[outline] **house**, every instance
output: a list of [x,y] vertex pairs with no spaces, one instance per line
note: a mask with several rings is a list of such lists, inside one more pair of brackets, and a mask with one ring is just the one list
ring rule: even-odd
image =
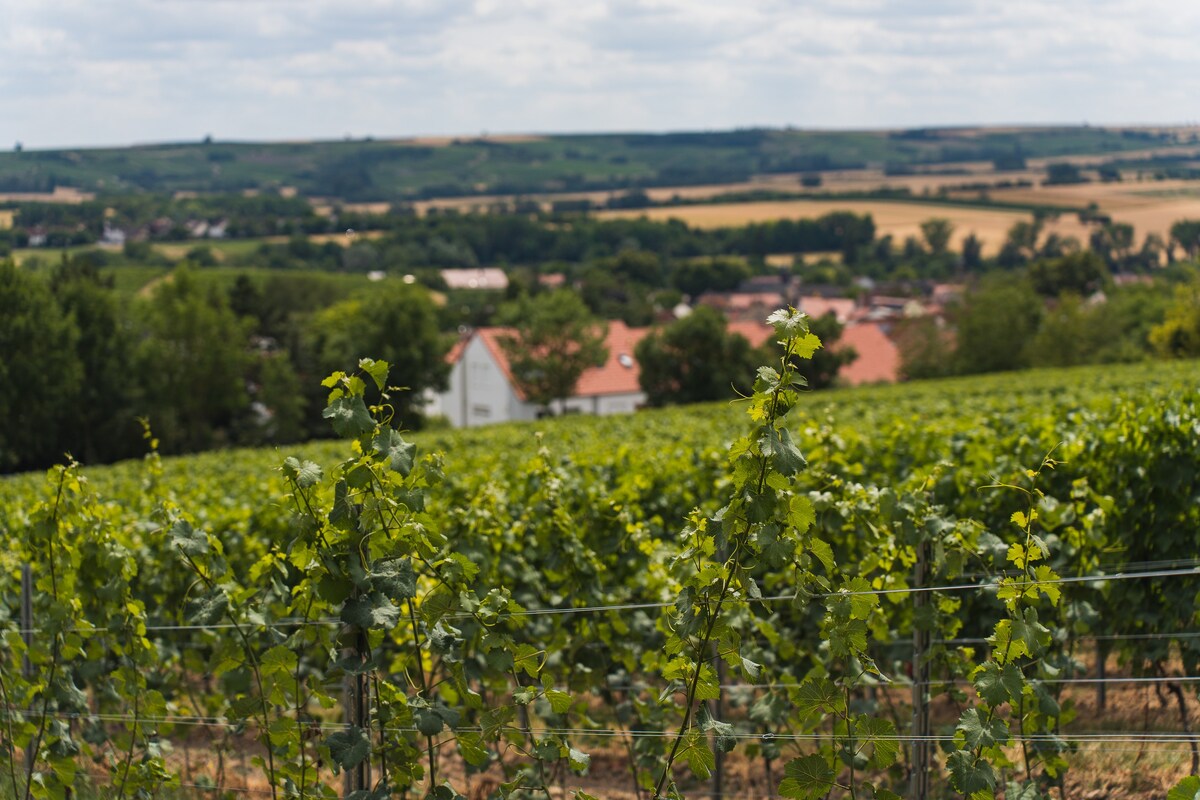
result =
[[508,278],[502,269],[492,267],[490,268],[456,269],[442,269],[440,274],[448,289],[453,290],[495,290],[504,291],[508,286]]
[[[431,396],[426,412],[445,417],[453,427],[471,427],[509,421],[533,421],[545,410],[529,400],[514,379],[511,366],[500,340],[513,333],[512,329],[490,327],[473,330],[452,349],[446,360],[452,365],[447,391]],[[646,397],[639,384],[639,369],[634,354],[638,342],[650,332],[651,328],[630,328],[620,321],[610,321],[606,338],[608,357],[603,366],[587,369],[582,375],[571,398],[551,404],[554,414],[581,413],[599,415],[630,413],[644,405]],[[900,362],[898,349],[880,325],[873,323],[848,324],[837,347],[854,347],[859,358],[841,370],[840,379],[849,385],[897,381]],[[728,329],[744,336],[755,348],[772,339],[773,328],[760,321],[730,321]]]
[[[507,421],[534,420],[543,412],[542,407],[530,401],[514,380],[509,361],[500,341],[513,330],[504,328],[478,328],[454,347],[446,359],[452,364],[447,390],[435,396],[428,410],[446,417],[454,427],[470,427]],[[638,341],[648,332],[649,328],[630,328],[620,321],[611,321],[605,341],[609,356],[604,365],[586,370],[577,384],[575,395],[564,402],[556,401],[550,408],[555,414],[584,413],[602,415],[633,412],[646,401],[640,388],[634,350]]]

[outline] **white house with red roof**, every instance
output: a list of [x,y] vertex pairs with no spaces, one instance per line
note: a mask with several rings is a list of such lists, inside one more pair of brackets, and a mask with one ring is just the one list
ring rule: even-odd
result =
[[[490,327],[476,329],[450,352],[448,359],[452,365],[447,392],[436,395],[428,411],[446,417],[454,427],[470,427],[508,421],[535,420],[544,409],[527,398],[513,377],[508,357],[500,343],[503,336],[513,333],[512,329]],[[605,345],[608,351],[607,361],[601,366],[587,369],[580,377],[574,396],[563,402],[556,401],[551,407],[554,414],[579,413],[603,415],[633,412],[646,400],[638,382],[638,366],[633,354],[636,344],[648,332],[649,328],[630,328],[620,321],[608,322]]]
[[[447,391],[433,396],[427,410],[431,414],[445,416],[453,427],[472,427],[502,422],[535,420],[545,410],[527,398],[514,379],[508,357],[500,343],[501,337],[514,333],[510,328],[487,327],[474,330],[453,348],[447,358],[452,365]],[[609,355],[604,365],[586,370],[577,384],[574,396],[550,406],[554,414],[579,413],[601,415],[631,413],[643,405],[647,399],[639,384],[639,370],[634,353],[637,343],[652,329],[627,327],[622,321],[609,321],[605,343]],[[848,385],[896,381],[898,376],[900,360],[897,347],[877,323],[860,323],[846,326],[837,347],[854,347],[859,358],[842,369],[839,378]],[[756,348],[769,340],[774,330],[762,322],[736,321],[729,323],[729,329],[744,336]]]

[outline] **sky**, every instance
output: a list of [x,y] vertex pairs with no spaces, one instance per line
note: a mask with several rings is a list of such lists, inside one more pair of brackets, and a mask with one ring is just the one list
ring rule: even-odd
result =
[[1185,0],[304,0],[0,0],[0,147],[38,148],[201,140],[279,140],[565,132],[714,130],[759,126],[827,129],[992,124],[1179,124],[1200,121],[1200,3]]

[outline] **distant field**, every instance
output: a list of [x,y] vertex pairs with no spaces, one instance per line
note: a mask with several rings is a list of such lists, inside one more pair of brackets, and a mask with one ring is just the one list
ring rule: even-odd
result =
[[1101,211],[1109,215],[1117,222],[1132,224],[1139,242],[1147,233],[1156,233],[1164,238],[1168,238],[1171,225],[1180,219],[1200,219],[1200,181],[1146,181],[1127,180],[1108,184],[1094,183],[991,191],[991,197],[998,201],[1033,204],[1042,203],[1080,206],[1094,201]]
[[[957,247],[966,236],[973,233],[983,241],[985,252],[991,254],[1001,247],[1010,228],[1019,221],[1031,219],[1031,215],[1021,211],[883,200],[793,200],[743,203],[716,204],[634,210],[618,210],[598,212],[600,218],[636,218],[641,216],[660,221],[679,219],[690,225],[702,228],[717,228],[786,219],[816,218],[835,211],[848,211],[858,214],[872,214],[879,237],[890,233],[899,244],[908,236],[920,236],[920,223],[933,218],[947,218],[955,225],[953,246]],[[1063,215],[1048,228],[1062,235],[1072,235],[1086,240],[1088,230],[1072,215]]]
[[306,197],[361,203],[408,201],[484,195],[517,195],[743,183],[764,176],[863,169],[922,168],[939,164],[985,164],[1020,153],[1030,161],[1099,158],[1116,154],[1179,153],[1197,150],[1196,129],[1061,127],[1011,128],[929,128],[905,130],[846,131],[777,129],[643,133],[302,142],[190,142],[133,147],[0,152],[0,190],[22,194],[46,193],[58,187],[75,187],[81,192],[127,193],[222,192],[293,190]]

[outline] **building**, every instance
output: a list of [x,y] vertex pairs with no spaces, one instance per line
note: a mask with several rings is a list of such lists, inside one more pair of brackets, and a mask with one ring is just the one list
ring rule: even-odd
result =
[[[457,344],[448,357],[452,365],[447,391],[435,396],[428,411],[446,417],[454,427],[470,427],[508,421],[535,420],[545,409],[530,401],[514,380],[508,358],[501,344],[502,337],[512,333],[510,328],[479,328]],[[550,407],[554,414],[584,413],[602,415],[632,412],[645,403],[645,395],[640,389],[634,350],[638,341],[648,332],[649,328],[630,328],[620,321],[609,322],[605,345],[609,351],[605,365],[585,370],[577,385],[575,395],[564,402],[556,402]]]
[[448,289],[453,290],[495,290],[502,291],[508,288],[508,277],[502,269],[493,267],[487,268],[453,269],[442,269],[440,274]]
[[[513,332],[505,328],[482,328],[473,331],[453,348],[447,358],[452,365],[446,392],[432,395],[426,412],[445,417],[453,427],[470,427],[512,421],[534,421],[546,410],[528,399],[515,380],[500,339]],[[652,329],[631,328],[619,321],[609,322],[605,345],[609,353],[604,365],[584,371],[571,398],[551,405],[553,414],[581,413],[599,415],[630,413],[641,407],[647,399],[639,384],[639,370],[634,354],[638,342]],[[900,358],[898,348],[880,325],[874,323],[848,324],[837,347],[854,347],[859,357],[840,371],[840,381],[849,385],[897,381],[899,374]],[[746,337],[755,348],[769,341],[774,330],[761,321],[730,321],[729,329]]]

